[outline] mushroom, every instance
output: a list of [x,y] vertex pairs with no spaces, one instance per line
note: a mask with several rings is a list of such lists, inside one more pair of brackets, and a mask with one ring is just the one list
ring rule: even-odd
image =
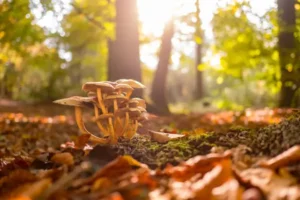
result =
[[[118,104],[123,103],[121,102],[127,101],[126,97],[120,94],[115,94],[117,95],[110,95],[105,98],[104,101],[105,104],[108,104],[113,101],[114,112],[115,112],[119,109]],[[114,125],[116,127],[118,127],[117,123],[122,124],[119,118],[117,117],[114,118],[116,119]],[[109,125],[111,128],[112,126],[111,130],[113,135],[115,135],[113,127],[110,123]],[[110,121],[112,121],[112,118],[109,118]],[[119,133],[119,128],[118,131]]]
[[146,101],[144,99],[138,98],[133,98],[128,102],[137,101],[138,102],[138,106],[145,108],[146,108]]
[[[124,109],[119,109],[118,112],[115,113],[116,117],[125,117],[125,122],[122,133],[126,133],[123,135],[128,138],[131,138],[134,134],[136,131],[138,126],[138,122],[137,120],[140,116],[141,115],[141,111],[139,109],[135,108],[122,108]],[[132,120],[133,124],[129,121]]]
[[82,107],[90,107],[92,106],[94,101],[95,101],[95,97],[86,97],[74,96],[72,97],[66,98],[54,101],[54,103],[55,103],[63,105],[74,106],[75,108],[75,116],[76,122],[82,134],[89,134],[91,135],[90,140],[99,143],[105,144],[108,142],[105,139],[95,136],[87,130],[84,124],[82,117]]
[[[100,122],[96,121],[96,123],[98,127],[104,136],[110,135],[109,134],[109,132],[106,132],[108,131],[104,128]],[[99,103],[95,102],[94,103],[93,107],[94,105],[95,118],[98,118],[99,114],[98,106],[96,105]],[[98,95],[94,92],[90,91],[91,92],[88,92],[87,96],[90,97],[95,97]]]
[[87,92],[93,91],[91,92],[96,92],[98,100],[98,102],[103,113],[106,114],[107,112],[107,111],[102,101],[102,93],[106,93],[111,92],[115,89],[114,88],[111,84],[107,83],[99,82],[86,82],[82,87],[83,90]]
[[139,88],[143,89],[146,87],[141,83],[132,79],[120,79],[116,81],[116,83],[121,84],[127,84],[131,86],[132,88],[141,89]]
[[[103,126],[101,121],[107,120],[112,117],[115,116],[111,113],[106,113],[108,114],[103,114],[96,117],[96,123],[100,125],[104,130],[104,132],[103,130],[104,136],[109,136],[110,134],[110,132],[106,130]],[[99,128],[101,129],[100,126]]]
[[122,94],[122,92],[126,93],[126,98],[129,99],[133,91],[133,89],[130,85],[126,84],[122,84],[121,82],[121,84],[117,84],[115,87],[115,92],[116,90],[118,94]]
[[127,101],[127,98],[124,96],[120,94],[112,94],[114,95],[110,95],[106,97],[105,96],[104,102],[107,106],[108,105],[112,102],[113,102],[114,112],[115,112],[119,109],[118,105],[123,102]]

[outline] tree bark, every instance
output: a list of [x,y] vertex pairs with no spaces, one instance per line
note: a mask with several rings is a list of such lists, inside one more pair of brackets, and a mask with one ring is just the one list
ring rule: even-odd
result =
[[[295,31],[296,21],[295,4],[295,0],[278,0],[278,19],[279,27],[278,46],[280,63],[281,75],[281,81],[282,85],[281,87],[279,103],[279,107],[290,107],[296,105],[292,105],[295,95],[296,91],[299,86],[299,82],[300,76],[299,69],[295,68],[295,63],[298,54],[296,48],[296,42],[294,33]],[[293,70],[288,70],[289,65],[293,66]]]
[[202,47],[201,43],[202,43],[199,39],[203,40],[203,37],[201,29],[200,9],[199,4],[199,0],[196,0],[195,4],[196,10],[195,15],[196,19],[195,26],[195,38],[196,42],[195,61],[196,81],[195,92],[195,99],[198,100],[204,97],[203,79],[203,75],[202,71],[199,70],[198,67],[202,62]]
[[172,38],[174,34],[174,23],[172,18],[166,25],[162,37],[161,48],[159,54],[159,59],[157,67],[152,84],[151,98],[153,102],[155,107],[162,113],[166,114],[169,113],[168,103],[166,93],[166,88],[168,69],[172,48]]
[[[138,24],[137,5],[136,0],[116,0],[115,7],[116,5],[116,15],[115,22],[116,26],[115,33],[115,39],[108,41],[109,52],[108,65],[108,80],[114,81],[118,79],[127,78],[133,79],[138,81],[142,81],[139,51],[139,41]],[[142,96],[142,91],[137,91],[134,96]]]

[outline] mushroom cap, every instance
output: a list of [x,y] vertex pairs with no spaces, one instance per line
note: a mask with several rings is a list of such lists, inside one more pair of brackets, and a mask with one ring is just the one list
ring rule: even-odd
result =
[[137,101],[138,102],[138,106],[145,108],[146,108],[146,101],[144,99],[138,98],[133,98],[128,102]]
[[139,102],[134,100],[130,100],[128,103],[128,105],[130,108],[134,108],[138,107],[139,103]]
[[96,119],[97,120],[102,120],[114,117],[115,116],[111,113],[106,113],[108,114],[103,114],[98,116]]
[[144,107],[138,106],[137,109],[138,109],[142,112],[147,112],[147,111]]
[[98,89],[96,88],[100,88],[102,92],[109,92],[114,90],[114,88],[111,84],[103,82],[89,82],[85,83],[82,87],[82,90],[87,91],[85,92],[91,91],[95,91]]
[[124,108],[117,110],[115,114],[118,117],[125,117],[127,112],[129,113],[129,117],[132,119],[136,119],[136,118],[140,117],[141,113],[141,111],[139,109],[135,108]]
[[61,99],[54,101],[54,103],[61,104],[61,105],[65,105],[79,107],[91,107],[93,106],[93,102],[95,102],[96,98],[94,97],[86,97],[74,96],[72,97]]
[[96,97],[98,95],[94,92],[91,91],[87,93],[87,96],[90,97]]
[[107,83],[113,86],[114,87],[118,84],[116,82],[108,81],[103,81],[103,83]]
[[133,88],[146,88],[145,85],[144,85],[141,83],[135,80],[131,79],[120,79],[116,81],[116,83],[121,84],[127,84],[131,86]]
[[114,95],[109,95],[105,97],[104,102],[104,103],[111,102],[113,100],[117,100],[117,102],[123,102],[127,100],[127,99],[124,95],[118,94],[112,94]]
[[118,83],[115,87],[115,90],[119,90],[123,92],[129,92],[134,90],[130,85],[121,83],[119,85]]

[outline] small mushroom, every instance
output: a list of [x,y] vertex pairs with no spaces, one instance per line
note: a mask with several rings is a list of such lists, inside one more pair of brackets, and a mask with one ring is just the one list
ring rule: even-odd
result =
[[95,98],[93,97],[86,97],[74,96],[72,97],[66,98],[54,101],[54,103],[60,104],[63,105],[74,106],[75,108],[75,116],[76,122],[82,134],[89,134],[91,135],[90,140],[95,142],[104,144],[108,142],[105,139],[95,136],[87,130],[84,124],[82,117],[82,107],[86,107],[92,105],[93,101],[95,101]]
[[121,84],[123,83],[116,85],[115,88],[115,92],[116,90],[118,94],[122,94],[123,92],[126,93],[126,98],[129,99],[133,91],[133,89],[130,85],[126,84]]
[[107,112],[107,111],[102,101],[102,93],[106,93],[111,92],[115,89],[114,88],[111,84],[107,83],[99,82],[86,82],[82,87],[83,90],[87,92],[93,91],[91,92],[96,92],[98,100],[98,102],[103,113],[106,114]]
[[103,132],[105,136],[109,136],[110,135],[109,131],[106,130],[102,125],[102,121],[105,121],[114,116],[112,113],[106,113],[108,114],[103,114],[96,117],[96,120],[97,124],[101,125],[104,130]]
[[120,94],[115,94],[117,95],[110,95],[105,98],[104,101],[105,104],[109,105],[110,102],[113,102],[114,108],[115,113],[119,108],[118,105],[123,102],[127,101],[127,98],[124,96]]
[[145,108],[146,108],[146,101],[144,99],[138,98],[133,98],[128,102],[137,101],[138,102],[138,106]]
[[137,119],[141,116],[141,112],[139,109],[135,108],[125,108],[118,110],[118,111],[115,115],[118,117],[125,117],[125,124],[124,124],[122,133],[124,133],[124,136],[128,138],[131,138],[135,133],[138,127],[138,123]]
[[116,83],[121,84],[127,84],[131,86],[132,88],[141,89],[139,88],[143,89],[146,88],[143,84],[135,80],[131,79],[120,79],[116,81]]

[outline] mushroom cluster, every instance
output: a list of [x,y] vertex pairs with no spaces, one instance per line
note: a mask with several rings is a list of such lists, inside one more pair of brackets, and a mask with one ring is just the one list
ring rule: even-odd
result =
[[[144,120],[145,118],[146,106],[145,100],[138,98],[130,98],[134,89],[145,88],[145,86],[139,82],[131,79],[121,79],[114,82],[109,81],[97,82],[87,82],[82,87],[83,91],[87,92],[87,97],[75,96],[54,101],[54,103],[71,106],[75,106],[75,114],[76,122],[82,134],[88,134],[91,142],[105,144],[109,143],[112,144],[117,144],[118,138],[122,136],[126,138],[131,139],[136,132],[139,125],[139,121]],[[94,119],[103,137],[99,137],[89,132],[85,127],[82,116],[82,108],[90,108],[94,109]]]

